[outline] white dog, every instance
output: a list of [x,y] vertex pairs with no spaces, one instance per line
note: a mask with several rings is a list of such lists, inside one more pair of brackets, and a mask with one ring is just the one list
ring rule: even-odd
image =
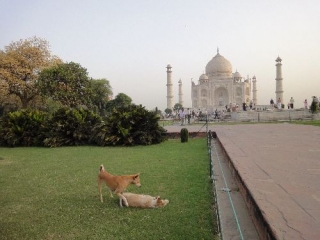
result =
[[123,195],[126,199],[130,207],[150,208],[163,207],[169,203],[169,200],[165,199],[166,200],[161,199],[160,196],[154,197],[149,195],[137,194],[126,192],[124,192]]

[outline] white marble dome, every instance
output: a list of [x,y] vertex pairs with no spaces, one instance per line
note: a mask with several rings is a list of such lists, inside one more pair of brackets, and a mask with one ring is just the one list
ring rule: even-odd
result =
[[232,66],[230,62],[228,60],[218,53],[208,62],[208,63],[206,66],[206,74],[209,75],[214,75],[222,73],[227,74],[232,74]]
[[234,78],[240,78],[241,80],[242,76],[241,75],[237,70],[234,74]]
[[208,80],[208,76],[206,74],[202,74],[199,79],[200,80]]

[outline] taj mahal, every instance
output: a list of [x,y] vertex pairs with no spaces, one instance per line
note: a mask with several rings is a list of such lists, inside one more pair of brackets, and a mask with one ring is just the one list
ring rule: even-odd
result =
[[[243,104],[257,106],[258,104],[257,91],[257,82],[256,75],[249,79],[249,76],[243,77],[238,71],[232,72],[232,65],[226,58],[219,53],[219,49],[217,49],[217,53],[207,64],[205,68],[205,73],[201,74],[197,83],[195,83],[191,78],[191,94],[192,108],[197,109],[205,109],[212,112],[215,109],[224,109],[228,106],[242,106]],[[173,109],[174,105],[173,87],[172,80],[172,68],[169,63],[166,68],[167,68],[167,108]],[[276,60],[276,99],[283,99],[283,95],[281,63],[281,59],[279,56]],[[179,83],[179,103],[183,106],[182,91],[182,82],[180,78]]]

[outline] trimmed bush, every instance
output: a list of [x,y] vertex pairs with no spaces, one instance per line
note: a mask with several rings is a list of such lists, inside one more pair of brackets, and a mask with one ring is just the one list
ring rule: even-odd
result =
[[319,103],[314,101],[313,101],[310,107],[311,112],[313,113],[317,113],[319,108]]
[[47,117],[47,113],[41,111],[35,110],[19,110],[21,111],[10,112],[1,118],[0,125],[0,145],[3,146],[15,147],[20,146],[43,146],[43,141],[45,137],[44,132],[44,125],[46,121]]
[[108,146],[112,145],[121,146],[147,145],[156,144],[162,142],[166,140],[165,129],[158,125],[159,117],[155,112],[148,111],[140,105],[132,104],[128,106],[123,106],[113,110],[107,119],[105,119],[105,122],[97,125],[94,129],[93,136],[91,141],[101,146]]
[[188,142],[189,132],[188,134],[188,129],[184,128],[182,128],[180,132],[181,141],[182,143],[187,142]]
[[96,124],[101,123],[101,117],[88,110],[80,109],[61,108],[54,112],[52,116],[47,123],[47,136],[44,141],[44,145],[49,147],[68,146],[75,146],[84,145],[88,144],[92,133],[92,130]]

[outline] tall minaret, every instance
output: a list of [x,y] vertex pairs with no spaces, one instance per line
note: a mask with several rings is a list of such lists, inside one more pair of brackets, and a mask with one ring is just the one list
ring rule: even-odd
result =
[[180,103],[183,107],[183,99],[182,95],[183,97],[182,88],[182,83],[181,79],[178,81],[179,85],[179,91],[178,96],[179,94],[179,105]]
[[173,97],[174,97],[173,95],[173,91],[172,76],[172,72],[171,68],[172,68],[170,64],[168,64],[166,68],[167,68],[167,86],[166,84],[167,88],[167,108],[172,110],[174,106]]
[[252,98],[254,105],[257,105],[257,92],[256,83],[256,79],[255,74],[252,79],[253,91],[252,89],[253,96],[253,100]]
[[276,89],[275,94],[276,92],[276,96],[275,103],[280,98],[283,105],[284,101],[283,94],[283,88],[282,81],[283,83],[282,72],[282,65],[281,63],[282,59],[278,56],[276,60],[275,61],[277,62],[275,66],[276,66],[276,79],[275,77],[276,83]]

